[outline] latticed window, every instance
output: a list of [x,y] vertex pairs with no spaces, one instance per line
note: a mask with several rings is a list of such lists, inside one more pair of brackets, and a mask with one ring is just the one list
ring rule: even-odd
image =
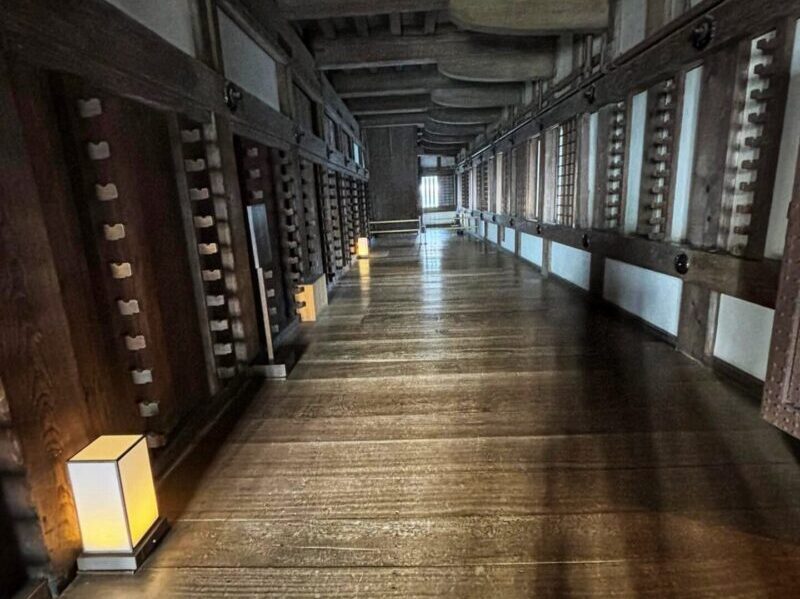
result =
[[513,167],[512,176],[513,186],[511,212],[514,216],[519,216],[525,209],[524,203],[526,198],[528,181],[527,172],[527,163],[528,145],[524,144],[514,148],[512,152],[512,159]]
[[575,217],[576,186],[577,130],[577,119],[573,118],[562,123],[558,128],[556,210],[556,223],[564,225],[573,226]]
[[488,162],[483,162],[478,168],[480,173],[479,184],[479,195],[481,202],[481,210],[485,211],[489,211],[489,195],[488,178],[489,171],[488,166]]
[[512,197],[513,193],[512,180],[512,170],[513,158],[511,154],[505,154],[503,158],[501,175],[502,207],[502,213],[508,215],[512,214]]

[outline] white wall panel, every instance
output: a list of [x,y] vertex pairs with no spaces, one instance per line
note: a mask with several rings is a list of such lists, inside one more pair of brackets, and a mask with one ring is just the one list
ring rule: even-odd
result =
[[644,152],[644,141],[647,122],[647,90],[633,96],[629,129],[628,161],[625,167],[627,171],[627,188],[625,201],[624,228],[625,232],[630,233],[637,231],[639,203]]
[[498,240],[498,224],[486,222],[487,232],[487,239],[493,243],[497,244]]
[[765,380],[774,315],[774,310],[722,294],[720,301],[714,352],[714,356],[744,371],[761,380]]
[[515,236],[516,232],[513,228],[505,227],[504,230],[504,238],[502,243],[502,247],[507,250],[513,253],[516,251],[516,240]]
[[561,244],[553,242],[551,245],[550,258],[550,271],[554,274],[584,289],[588,290],[590,281],[591,253],[585,251]]
[[588,151],[587,180],[588,187],[587,202],[587,217],[586,221],[589,228],[593,227],[595,195],[595,190],[597,170],[597,143],[598,131],[599,113],[596,112],[589,115],[589,130]]
[[675,184],[671,230],[671,240],[681,242],[687,238],[689,203],[691,188],[691,181],[696,142],[697,119],[700,94],[702,83],[702,66],[689,71],[686,75],[684,87],[683,102],[677,160],[676,180]]
[[542,266],[543,258],[543,239],[540,237],[524,233],[520,233],[520,257],[540,267]]
[[641,318],[656,327],[673,335],[677,335],[679,322],[682,288],[683,283],[681,279],[611,259],[606,259],[604,281],[603,295],[606,300]]
[[278,93],[277,70],[275,61],[229,17],[223,11],[218,10],[220,34],[224,66],[226,77],[276,110],[280,110]]
[[129,16],[157,34],[174,46],[192,56],[196,56],[196,49],[193,30],[193,20],[191,6],[192,0],[106,0],[111,4],[123,11]]

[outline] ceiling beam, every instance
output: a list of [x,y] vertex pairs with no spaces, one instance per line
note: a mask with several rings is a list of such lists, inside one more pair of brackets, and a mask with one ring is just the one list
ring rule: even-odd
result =
[[432,121],[444,124],[485,124],[498,120],[502,115],[502,110],[494,108],[466,109],[432,108],[429,112],[429,116]]
[[439,135],[439,136],[446,135],[464,136],[467,135],[474,136],[485,133],[486,129],[485,125],[456,125],[444,124],[429,120],[425,120],[424,125],[426,134]]
[[323,70],[430,64],[438,64],[440,72],[457,79],[492,82],[499,81],[525,81],[552,77],[554,66],[554,40],[550,38],[534,37],[501,37],[461,32],[452,28],[444,29],[440,27],[436,34],[424,36],[398,36],[387,34],[376,35],[366,39],[354,35],[340,36],[335,40],[317,39],[313,45],[318,67]]
[[359,71],[344,71],[331,73],[331,81],[342,98],[373,97],[430,93],[441,90],[438,103],[444,106],[469,107],[504,106],[521,102],[525,85],[518,83],[479,84],[453,80],[444,76],[434,69],[425,69],[405,70],[389,74],[385,72],[372,73]]
[[322,32],[324,38],[330,40],[334,40],[336,37],[336,28],[333,21],[330,19],[321,19],[318,23],[319,27]]
[[435,33],[439,15],[438,11],[432,10],[425,13],[424,20],[423,32],[427,35]]
[[424,127],[427,121],[427,115],[424,111],[415,113],[376,114],[359,116],[358,120],[362,129],[371,128],[401,127],[410,126]]
[[347,105],[353,115],[366,115],[402,113],[425,112],[431,108],[430,97],[427,93],[417,95],[376,97],[368,98],[355,98],[348,101]]
[[308,20],[333,17],[366,16],[377,14],[384,14],[410,12],[420,12],[430,10],[442,10],[448,8],[448,0],[278,0],[278,5],[283,16],[289,20]]
[[423,134],[420,138],[419,143],[422,143],[426,145],[468,145],[474,138],[474,136],[450,137],[439,137]]
[[363,37],[369,37],[369,26],[367,18],[359,16],[361,17],[354,17],[354,23],[358,36]]
[[390,28],[390,32],[395,36],[402,35],[402,22],[400,13],[391,13],[389,16]]
[[561,33],[588,33],[607,29],[609,20],[609,0],[493,0],[489,3],[485,0],[449,0],[449,14],[452,21],[465,29],[487,33],[506,35],[557,35]]
[[431,93],[431,99],[433,103],[440,106],[458,108],[483,108],[514,105],[523,102],[523,86],[518,84],[499,84],[489,85],[474,84],[466,86],[447,89],[434,89]]
[[456,155],[465,147],[460,145],[451,145],[445,146],[425,144],[418,145],[418,151],[427,154]]

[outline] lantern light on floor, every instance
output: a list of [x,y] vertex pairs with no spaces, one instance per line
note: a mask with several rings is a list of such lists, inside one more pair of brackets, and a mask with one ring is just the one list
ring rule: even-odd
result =
[[67,462],[67,467],[76,507],[84,552],[78,559],[78,567],[82,570],[136,570],[166,531],[166,521],[159,516],[146,439],[141,435],[108,435],[99,437]]
[[357,254],[358,258],[369,258],[369,239],[366,237],[359,237],[358,240],[357,250]]

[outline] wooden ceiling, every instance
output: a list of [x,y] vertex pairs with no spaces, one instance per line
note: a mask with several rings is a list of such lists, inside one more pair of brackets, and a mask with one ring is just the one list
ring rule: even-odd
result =
[[277,0],[281,11],[296,27],[313,52],[319,69],[326,71],[332,83],[364,127],[418,126],[420,148],[441,149],[441,153],[454,153],[501,116],[503,108],[529,100],[533,81],[552,78],[555,69],[557,35],[592,32],[608,27],[609,0],[377,0]]

